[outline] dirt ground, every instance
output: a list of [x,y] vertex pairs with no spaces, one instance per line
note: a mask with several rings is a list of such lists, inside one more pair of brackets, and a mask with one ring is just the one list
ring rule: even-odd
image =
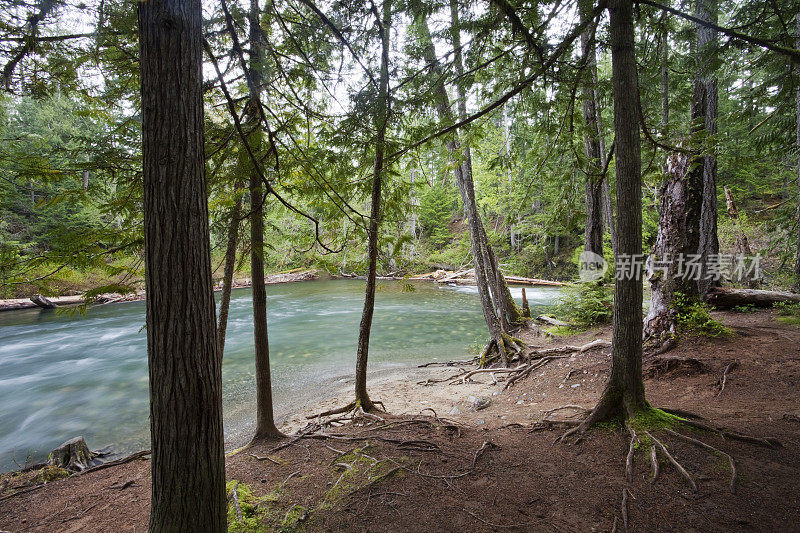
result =
[[[235,485],[242,515],[240,524],[232,497],[230,503],[231,530],[260,530],[437,531],[624,531],[626,518],[628,531],[797,531],[800,523],[800,328],[776,323],[773,312],[714,314],[735,331],[728,339],[688,338],[662,357],[697,359],[668,370],[645,360],[646,392],[653,406],[686,410],[704,417],[704,422],[751,435],[781,439],[782,447],[765,447],[683,427],[673,428],[730,455],[736,464],[735,493],[730,491],[731,469],[727,458],[662,431],[653,433],[696,482],[697,491],[660,455],[660,476],[652,483],[649,441],[634,447],[632,480],[626,481],[625,465],[631,437],[620,429],[600,428],[578,443],[554,444],[564,427],[542,427],[542,416],[550,410],[566,404],[590,409],[601,392],[609,366],[609,348],[592,350],[553,361],[507,390],[498,373],[496,385],[489,374],[478,374],[467,384],[429,383],[463,371],[458,367],[428,367],[370,385],[372,398],[384,402],[390,414],[327,427],[305,437],[263,444],[229,454],[226,464],[230,490]],[[0,501],[0,531],[146,531],[149,506],[149,460],[140,458],[127,464],[64,479]],[[569,338],[526,337],[533,346],[577,344],[611,336],[607,327]],[[549,414],[551,420],[565,420],[583,413],[576,407]],[[345,396],[320,403],[317,412],[345,403]],[[472,406],[474,399],[491,398],[490,406],[476,411]],[[287,431],[307,423],[301,415],[288,422]],[[6,492],[28,479],[23,475],[7,484]],[[721,376],[728,367],[724,388],[720,393]]]

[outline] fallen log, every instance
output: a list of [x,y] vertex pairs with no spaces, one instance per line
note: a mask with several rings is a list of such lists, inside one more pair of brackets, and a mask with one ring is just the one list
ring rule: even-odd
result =
[[540,315],[535,319],[539,322],[554,326],[565,327],[569,326],[569,324],[552,317],[545,315]]
[[40,294],[37,294],[30,298],[30,299],[35,305],[43,309],[55,309],[56,305],[46,297]]
[[706,301],[709,305],[720,309],[751,305],[757,307],[770,307],[777,303],[800,303],[800,294],[783,291],[773,291],[750,289],[742,289],[715,287],[706,294]]

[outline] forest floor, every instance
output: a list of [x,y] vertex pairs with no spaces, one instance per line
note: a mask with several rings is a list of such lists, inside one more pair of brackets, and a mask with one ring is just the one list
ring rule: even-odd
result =
[[[361,418],[277,443],[265,443],[228,454],[229,495],[235,485],[242,516],[240,524],[232,497],[229,502],[231,531],[243,531],[258,523],[261,530],[436,531],[625,531],[647,531],[798,531],[800,509],[800,328],[776,322],[773,310],[754,313],[713,313],[735,332],[729,339],[687,338],[663,357],[693,359],[670,369],[645,359],[646,391],[652,405],[680,409],[701,415],[706,423],[757,436],[780,438],[782,447],[766,447],[680,426],[671,428],[729,454],[736,464],[735,493],[730,491],[731,470],[726,456],[708,452],[665,431],[653,432],[698,484],[697,492],[661,455],[659,477],[651,484],[650,445],[644,443],[634,448],[632,480],[626,480],[626,458],[631,440],[627,432],[612,428],[595,429],[578,443],[553,444],[564,429],[540,424],[547,411],[567,404],[590,408],[600,396],[610,364],[608,347],[554,360],[504,392],[504,381],[492,385],[489,374],[476,374],[473,384],[417,384],[459,374],[459,367],[420,368],[404,379],[371,384],[372,399],[384,401],[391,415],[380,414],[383,420]],[[125,464],[48,483],[41,488],[0,501],[0,531],[146,531],[149,508],[149,460],[139,459]],[[526,334],[531,346],[581,344],[599,338],[610,339],[610,328],[600,328],[572,337],[547,339]],[[469,396],[492,398],[489,407],[474,411]],[[561,421],[581,412],[577,408],[553,412],[548,418]],[[319,411],[345,402],[345,397],[320,403]],[[720,380],[728,367],[723,391]],[[290,425],[304,424],[298,416]],[[11,481],[20,485],[25,475]]]

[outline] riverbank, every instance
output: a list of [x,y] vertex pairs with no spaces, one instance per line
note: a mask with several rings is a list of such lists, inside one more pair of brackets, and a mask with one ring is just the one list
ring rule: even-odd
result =
[[[113,303],[136,301],[143,301],[147,295],[143,289],[137,289],[125,294],[115,293],[105,293],[92,297],[89,302],[84,295],[78,294],[46,298],[45,301],[52,303],[54,307],[69,307],[89,303],[90,305],[101,305]],[[291,271],[273,274],[266,276],[265,281],[266,285],[315,280],[321,278],[317,270],[308,270],[296,269]],[[34,301],[38,295],[33,295],[29,298],[0,299],[0,312],[41,307],[43,303]],[[246,288],[251,286],[251,278],[234,278],[232,288]],[[221,281],[215,283],[214,291],[218,292],[222,290]]]
[[[734,332],[728,339],[686,338],[670,353],[644,360],[647,396],[653,405],[690,411],[705,418],[705,422],[761,437],[778,437],[784,446],[774,449],[684,428],[675,428],[728,454],[735,462],[734,493],[730,491],[731,471],[726,458],[665,433],[657,435],[698,484],[697,492],[665,461],[660,461],[660,477],[652,484],[649,445],[634,448],[632,479],[626,481],[625,462],[630,436],[622,431],[596,430],[580,443],[552,445],[564,429],[543,420],[571,420],[595,403],[602,390],[611,360],[608,348],[593,349],[554,360],[505,391],[501,375],[479,374],[465,384],[433,383],[448,377],[458,378],[469,366],[399,369],[370,379],[370,397],[384,402],[391,415],[343,421],[317,430],[281,449],[267,442],[227,456],[227,478],[239,483],[239,498],[248,498],[244,522],[254,517],[267,529],[410,531],[414,530],[469,531],[528,530],[580,531],[622,529],[626,519],[629,530],[687,531],[792,531],[800,519],[800,405],[797,386],[800,381],[800,328],[776,322],[773,310],[751,313],[713,313]],[[123,465],[49,483],[41,488],[0,501],[0,528],[11,531],[145,531],[149,509],[149,461],[140,458]],[[289,418],[283,428],[287,433],[308,423],[305,417],[346,403],[353,397],[349,380],[334,397],[302,406],[303,412]],[[524,332],[523,337],[533,346],[580,345],[595,339],[610,339],[610,328],[600,328],[572,337],[547,339]],[[231,500],[231,520],[237,521]]]

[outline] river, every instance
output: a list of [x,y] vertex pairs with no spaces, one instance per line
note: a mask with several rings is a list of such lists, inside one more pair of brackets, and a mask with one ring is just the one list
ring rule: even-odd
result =
[[[148,382],[144,301],[94,306],[85,315],[39,310],[0,312],[0,472],[14,469],[28,461],[42,460],[52,448],[71,437],[82,435],[93,450],[110,445],[117,454],[149,447]],[[354,372],[357,331],[363,304],[364,282],[352,280],[324,280],[268,286],[269,339],[276,419],[281,420],[302,404],[333,394]],[[441,287],[431,283],[414,283],[415,290],[405,293],[398,282],[379,282],[370,346],[370,373],[374,373],[435,360],[463,359],[476,352],[478,344],[487,339],[476,291],[473,287]],[[253,422],[255,393],[250,289],[233,291],[223,367],[223,404],[226,442],[242,442]],[[558,288],[526,288],[532,309],[551,305],[558,298]],[[511,288],[519,299],[521,290]]]

